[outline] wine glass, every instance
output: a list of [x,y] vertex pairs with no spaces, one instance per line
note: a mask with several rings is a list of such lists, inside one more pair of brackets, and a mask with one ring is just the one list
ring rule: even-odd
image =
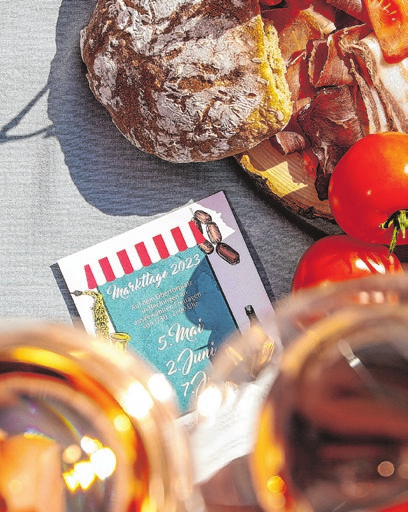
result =
[[255,314],[251,311],[250,326],[245,332],[238,332],[220,346],[212,363],[207,384],[196,399],[193,407],[197,413],[197,425],[190,435],[196,482],[199,487],[208,512],[257,512],[261,510],[252,484],[249,469],[249,455],[253,449],[256,422],[265,396],[279,369],[282,347],[273,317],[266,323],[261,325]]
[[408,281],[406,277],[378,276],[349,282],[295,296],[281,304],[276,316],[282,343],[285,347],[278,374],[262,407],[251,464],[253,480],[259,500],[265,511],[338,511],[379,510],[406,501],[408,497]]
[[[228,471],[229,485],[241,492],[240,499],[230,500],[229,506],[247,505],[251,495],[252,506],[268,512],[314,512],[379,511],[408,502],[408,276],[374,276],[294,294],[275,304],[275,314],[268,324],[260,327],[260,338],[269,339],[276,347],[275,353],[252,378],[250,370],[256,357],[264,353],[264,343],[248,332],[226,344],[219,361],[215,362],[213,379],[197,409],[203,413],[200,423],[218,425],[230,392],[234,397],[232,411],[245,410],[245,395],[249,386],[258,387],[257,406],[248,412],[249,440],[245,447],[245,472]],[[204,488],[236,463],[233,458],[200,485]],[[203,406],[212,393],[213,399],[208,414]],[[220,492],[218,502],[223,500]]]
[[187,435],[178,425],[173,390],[163,376],[133,355],[118,351],[72,327],[21,321],[17,323],[3,322],[0,328],[0,510],[11,512],[34,511],[97,512],[184,512],[200,510],[200,502],[192,482],[191,462]]

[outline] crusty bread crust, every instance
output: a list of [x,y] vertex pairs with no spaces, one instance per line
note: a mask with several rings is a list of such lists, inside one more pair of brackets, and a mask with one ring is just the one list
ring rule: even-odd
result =
[[87,78],[95,97],[106,107],[119,130],[138,148],[166,160],[183,163],[194,161],[207,161],[220,159],[249,149],[283,128],[290,119],[292,109],[289,90],[285,77],[286,69],[279,50],[278,37],[273,25],[264,25],[257,0],[99,0],[89,24],[81,33],[81,53],[88,70]]

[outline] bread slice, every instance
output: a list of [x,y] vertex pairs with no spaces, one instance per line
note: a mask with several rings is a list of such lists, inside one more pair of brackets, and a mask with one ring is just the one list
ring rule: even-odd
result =
[[95,96],[108,110],[115,124],[130,142],[142,150],[166,160],[180,163],[217,160],[251,148],[283,128],[289,121],[292,111],[289,89],[285,77],[286,68],[280,52],[277,33],[271,22],[264,23],[257,0],[99,0],[89,24],[81,31],[81,54],[87,68],[90,87]]

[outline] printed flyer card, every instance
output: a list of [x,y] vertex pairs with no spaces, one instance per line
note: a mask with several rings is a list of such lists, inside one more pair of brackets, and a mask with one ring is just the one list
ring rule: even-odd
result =
[[220,192],[201,201],[191,204],[106,241],[62,259],[58,263],[86,330],[92,334],[97,335],[121,350],[131,350],[154,366],[167,377],[175,390],[182,414],[190,412],[194,397],[206,382],[211,360],[220,346],[235,330],[249,326],[249,317],[255,313],[260,321],[271,314],[272,307],[236,221],[224,194]]

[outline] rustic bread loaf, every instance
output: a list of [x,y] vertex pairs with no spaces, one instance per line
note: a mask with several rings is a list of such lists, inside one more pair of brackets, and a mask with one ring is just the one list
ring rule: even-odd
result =
[[257,0],[99,0],[89,24],[81,33],[81,55],[87,67],[89,84],[96,98],[106,107],[119,130],[138,148],[166,160],[177,162],[206,161],[221,159],[251,148],[283,128],[290,119],[292,107],[285,75],[286,69],[279,50],[277,33],[271,23],[264,24]]

